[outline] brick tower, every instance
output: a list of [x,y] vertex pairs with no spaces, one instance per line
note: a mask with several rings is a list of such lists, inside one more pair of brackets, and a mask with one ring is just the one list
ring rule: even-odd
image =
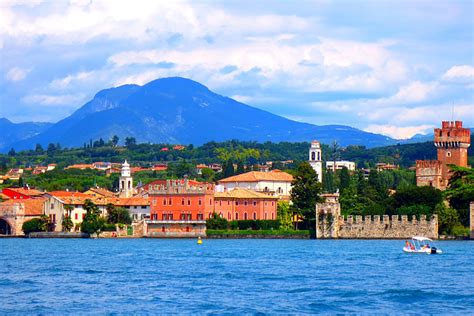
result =
[[437,148],[437,160],[441,162],[441,174],[446,186],[449,179],[449,170],[448,165],[451,164],[464,167],[468,167],[468,156],[467,151],[470,144],[470,129],[462,127],[462,121],[442,121],[442,128],[436,128],[434,131],[434,143]]
[[462,127],[462,121],[443,121],[441,128],[434,129],[434,144],[437,148],[437,160],[430,161],[426,160],[420,160],[416,161],[416,178],[418,186],[430,185],[442,190],[447,189],[450,174],[448,165],[452,164],[458,166],[467,167],[468,159],[467,151],[470,145],[470,129]]

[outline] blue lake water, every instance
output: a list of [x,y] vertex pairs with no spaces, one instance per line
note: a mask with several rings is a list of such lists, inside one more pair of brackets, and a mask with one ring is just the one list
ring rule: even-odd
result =
[[194,240],[126,239],[72,240],[68,239],[0,239],[0,313],[43,313],[108,313],[243,314],[383,313],[474,314],[474,241],[437,242],[445,253],[441,255],[410,255],[402,253],[403,241],[377,240],[206,240],[199,246]]

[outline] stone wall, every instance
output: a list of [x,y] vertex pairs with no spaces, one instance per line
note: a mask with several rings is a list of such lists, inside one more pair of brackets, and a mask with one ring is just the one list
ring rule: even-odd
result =
[[340,216],[335,220],[333,225],[338,226],[338,235],[332,238],[365,239],[377,238],[398,239],[404,239],[419,235],[434,239],[438,239],[438,220],[436,214],[429,219],[422,215],[418,221],[415,216],[409,219],[407,215],[399,216],[396,215],[392,216],[385,215],[381,217],[377,216],[349,216],[346,218]]
[[206,222],[204,221],[148,221],[147,226],[147,237],[168,238],[189,238],[206,237]]

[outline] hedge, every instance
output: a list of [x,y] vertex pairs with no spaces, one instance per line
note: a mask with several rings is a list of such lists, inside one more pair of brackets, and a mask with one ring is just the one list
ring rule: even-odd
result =
[[310,236],[310,230],[209,230],[209,228],[206,232],[207,236],[216,235],[276,235],[289,236],[293,235],[304,236]]

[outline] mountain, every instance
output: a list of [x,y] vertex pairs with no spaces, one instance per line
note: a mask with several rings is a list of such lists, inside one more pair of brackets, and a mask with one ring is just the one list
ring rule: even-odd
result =
[[0,148],[4,148],[8,150],[8,145],[22,140],[27,139],[40,133],[44,131],[48,128],[54,124],[50,123],[27,122],[23,123],[14,123],[5,118],[0,118],[0,131],[2,131],[0,134]]
[[102,137],[106,141],[116,134],[122,141],[128,136],[136,137],[137,142],[192,144],[198,145],[211,141],[222,141],[232,139],[256,141],[260,142],[269,141],[277,142],[284,141],[309,141],[316,139],[324,143],[330,143],[335,140],[341,145],[359,144],[370,147],[392,144],[397,142],[388,137],[359,130],[348,126],[334,125],[316,126],[311,124],[298,122],[258,109],[214,93],[204,86],[192,80],[176,77],[154,80],[142,86],[134,85],[126,85],[100,91],[94,98],[68,117],[60,121],[41,133],[30,138],[13,144],[16,150],[33,148],[37,142],[45,146],[49,143],[59,143],[66,147],[79,146]]

